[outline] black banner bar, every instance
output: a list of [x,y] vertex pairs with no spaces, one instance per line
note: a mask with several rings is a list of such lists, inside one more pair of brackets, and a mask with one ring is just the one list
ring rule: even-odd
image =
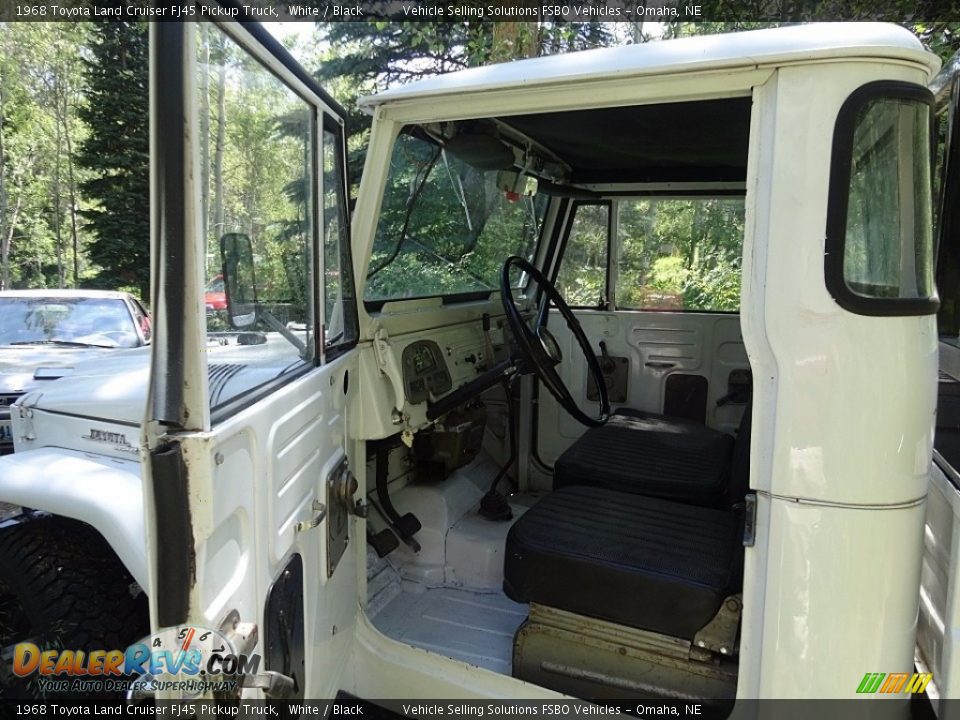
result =
[[233,7],[223,7],[211,2],[153,3],[147,0],[1,0],[0,5],[0,22],[72,21],[101,22],[138,20],[171,22],[209,18],[232,18],[272,22],[400,21],[408,22],[465,21],[495,22],[590,21],[628,22],[697,22],[701,21],[752,22],[788,22],[874,20],[909,22],[960,20],[960,0],[921,0],[915,3],[902,0],[874,0],[867,4],[859,0],[757,0],[753,2],[730,2],[726,0],[583,0],[579,2],[534,0],[242,0]]

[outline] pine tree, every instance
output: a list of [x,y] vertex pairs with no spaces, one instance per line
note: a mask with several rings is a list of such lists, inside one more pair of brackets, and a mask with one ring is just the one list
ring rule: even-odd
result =
[[91,178],[81,185],[85,197],[96,201],[98,207],[82,212],[93,237],[88,247],[89,258],[102,269],[91,284],[101,287],[135,287],[144,300],[148,300],[150,283],[148,41],[147,27],[144,23],[110,22],[92,26],[90,42],[92,58],[86,62],[85,77],[87,88],[85,105],[80,109],[80,116],[89,127],[90,133],[79,149],[77,164],[91,171]]
[[[355,184],[359,180],[365,156],[366,136],[370,126],[370,118],[356,108],[357,97],[393,86],[441,74],[492,63],[612,45],[616,42],[608,23],[593,22],[569,23],[551,20],[542,22],[436,21],[403,22],[403,13],[388,14],[395,4],[370,2],[374,20],[355,22],[321,22],[317,24],[332,49],[330,55],[322,61],[316,75],[321,84],[334,84],[333,93],[348,109],[350,134],[350,177]],[[467,4],[482,6],[481,0],[471,0]]]

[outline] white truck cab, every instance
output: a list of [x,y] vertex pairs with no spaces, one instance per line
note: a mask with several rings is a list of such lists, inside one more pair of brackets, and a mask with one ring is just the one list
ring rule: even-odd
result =
[[[35,510],[0,534],[0,589],[28,604],[32,539],[79,554],[64,528],[81,527],[113,562],[118,584],[135,587],[130,625],[110,630],[117,644],[169,627],[214,627],[263,658],[264,674],[245,683],[243,697],[326,698],[651,698],[720,704],[753,698],[851,698],[894,687],[864,676],[907,674],[895,693],[954,687],[953,649],[955,556],[938,549],[945,592],[924,605],[939,621],[920,625],[933,683],[915,663],[938,376],[932,165],[936,105],[928,86],[940,63],[903,28],[879,24],[829,24],[690,38],[526,60],[432,78],[362,100],[373,121],[355,212],[348,218],[343,111],[256,23],[152,24],[151,79],[154,340],[150,356],[113,357],[28,395],[13,408],[15,453],[0,460],[0,500]],[[235,54],[226,81],[270,129],[253,140],[226,126],[227,153],[268,147],[277,160],[255,194],[219,228],[209,222],[197,77],[217,70],[205,43],[214,35]],[[221,257],[230,327],[207,331],[204,299],[205,257]],[[49,634],[53,616],[26,607],[20,635],[5,628],[4,645]],[[958,487],[941,471],[937,510],[948,534]]]

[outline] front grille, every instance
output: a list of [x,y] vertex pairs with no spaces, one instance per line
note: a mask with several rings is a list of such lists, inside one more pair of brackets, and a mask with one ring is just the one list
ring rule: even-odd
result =
[[22,392],[17,394],[0,394],[0,408],[10,407],[18,398],[22,396]]

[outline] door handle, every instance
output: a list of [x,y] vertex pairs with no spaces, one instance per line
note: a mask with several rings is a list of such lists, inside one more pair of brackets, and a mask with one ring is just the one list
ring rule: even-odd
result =
[[663,370],[672,368],[676,366],[676,363],[668,362],[649,361],[645,363],[646,367],[653,369]]
[[312,506],[313,511],[317,513],[312,520],[297,522],[295,526],[296,532],[302,532],[316,527],[325,519],[327,512],[325,504],[317,500],[314,500]]

